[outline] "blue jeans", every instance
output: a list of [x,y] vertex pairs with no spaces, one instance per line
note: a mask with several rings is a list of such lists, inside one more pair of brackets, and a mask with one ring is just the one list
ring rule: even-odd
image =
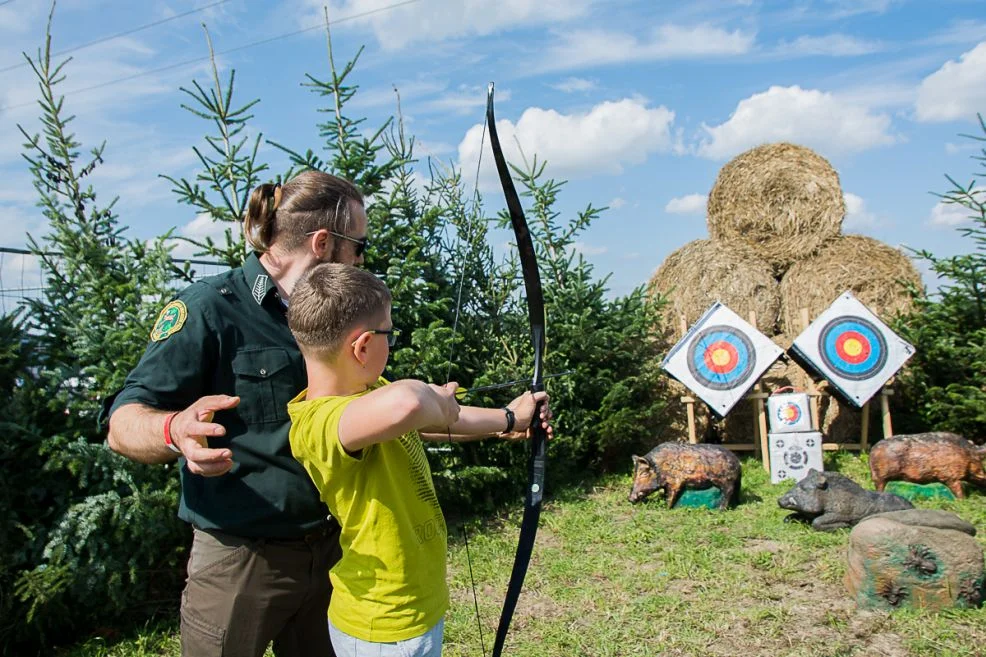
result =
[[329,632],[332,645],[337,657],[441,657],[444,626],[444,619],[440,621],[424,634],[407,640],[389,643],[380,643],[361,640],[338,629],[329,620]]

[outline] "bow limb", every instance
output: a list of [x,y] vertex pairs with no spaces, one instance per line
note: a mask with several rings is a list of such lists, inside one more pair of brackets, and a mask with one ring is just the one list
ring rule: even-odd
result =
[[[534,369],[530,387],[531,393],[544,390],[542,367],[545,344],[544,332],[545,322],[543,296],[535,249],[526,219],[497,135],[493,105],[494,85],[489,83],[486,119],[493,153],[516,239],[526,292],[532,346],[534,351]],[[545,479],[547,434],[540,421],[540,404],[532,419],[531,451],[528,466],[529,478],[518,545],[491,657],[500,657],[509,627],[526,575],[538,527]]]

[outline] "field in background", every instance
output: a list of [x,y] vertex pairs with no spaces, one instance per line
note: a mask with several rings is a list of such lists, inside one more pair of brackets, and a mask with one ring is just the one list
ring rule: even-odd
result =
[[[628,503],[630,476],[614,476],[555,497],[544,507],[534,555],[503,654],[514,657],[797,656],[969,657],[986,655],[986,609],[942,612],[858,612],[843,585],[848,530],[820,534],[803,525],[782,522],[787,513],[775,501],[791,484],[771,485],[758,460],[744,460],[742,505],[726,513],[692,509],[668,510],[659,497],[635,506]],[[494,526],[471,526],[467,535],[486,649],[489,654],[513,558],[519,522],[519,511]],[[465,547],[460,530],[451,529],[450,578],[453,608],[446,619],[445,657],[482,656]],[[146,628],[136,636],[95,637],[62,653],[62,657],[180,655],[175,625],[167,623]],[[968,499],[954,502],[922,502],[920,506],[951,510],[978,527],[980,543],[986,546],[986,493],[976,490]],[[865,460],[847,453],[826,454],[826,468],[840,471],[871,488]]]

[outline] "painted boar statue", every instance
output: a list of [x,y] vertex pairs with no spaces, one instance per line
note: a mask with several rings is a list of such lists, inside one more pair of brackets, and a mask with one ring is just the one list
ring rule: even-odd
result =
[[633,456],[634,468],[633,487],[629,497],[629,502],[638,503],[657,490],[663,491],[669,508],[674,506],[685,488],[705,488],[713,485],[721,492],[719,508],[723,509],[738,502],[741,483],[741,467],[738,458],[728,449],[716,445],[667,442],[659,445],[643,456]]

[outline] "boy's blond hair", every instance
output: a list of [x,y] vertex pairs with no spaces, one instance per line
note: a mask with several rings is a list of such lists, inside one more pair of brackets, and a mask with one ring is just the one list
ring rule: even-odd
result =
[[302,352],[324,357],[334,355],[347,333],[359,325],[377,319],[391,303],[391,295],[386,285],[371,273],[350,265],[334,263],[322,263],[312,268],[299,280],[291,294],[287,316],[289,326]]

